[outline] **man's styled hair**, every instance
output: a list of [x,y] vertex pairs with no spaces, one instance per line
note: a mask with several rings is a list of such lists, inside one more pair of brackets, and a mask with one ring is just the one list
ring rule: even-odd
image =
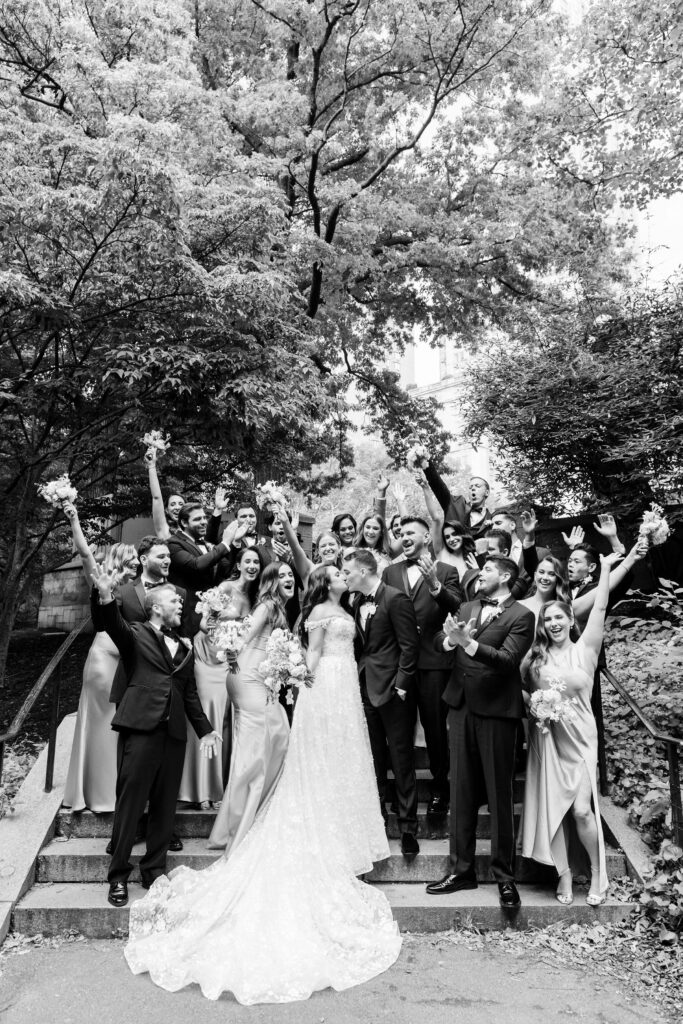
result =
[[178,514],[178,521],[181,526],[186,525],[188,522],[191,514],[196,511],[203,511],[203,505],[198,502],[188,502],[183,505]]
[[364,568],[374,575],[378,573],[378,564],[371,550],[367,548],[358,548],[344,557],[344,562],[355,561],[359,567]]
[[157,546],[161,546],[168,547],[168,542],[165,540],[154,535],[146,535],[138,542],[137,550],[138,558],[142,559],[142,556],[147,554],[151,549]]
[[510,519],[516,523],[516,515],[512,508],[508,506],[501,506],[494,509],[491,513],[492,519],[499,515],[503,515]]
[[490,562],[496,564],[499,574],[507,573],[509,577],[507,586],[511,589],[517,581],[519,577],[519,568],[515,561],[505,556],[490,555],[486,557],[485,562]]
[[508,531],[498,528],[491,528],[486,531],[485,536],[487,538],[497,538],[499,550],[501,547],[501,540],[502,542],[502,546],[506,551],[509,554],[512,544],[512,539],[510,534]]
[[570,554],[577,551],[581,551],[585,553],[587,557],[588,565],[593,564],[597,566],[599,563],[599,555],[595,548],[585,542],[581,542],[575,546]]
[[167,583],[163,583],[158,586],[146,591],[144,606],[148,618],[151,614],[154,606],[157,602],[161,593],[164,591],[170,591],[175,594],[177,594],[177,589],[171,584]]
[[421,526],[425,531],[429,532],[430,526],[422,517],[413,515],[407,515],[402,517],[400,521],[402,526],[407,525],[411,523],[415,523]]
[[488,481],[483,477],[475,474],[470,477],[470,484],[474,480],[480,480],[485,486],[488,492],[490,492],[490,485]]

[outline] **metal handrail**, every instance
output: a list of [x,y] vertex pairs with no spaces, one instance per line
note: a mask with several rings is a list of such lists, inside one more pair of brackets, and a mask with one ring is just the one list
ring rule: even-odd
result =
[[598,670],[618,693],[656,742],[663,743],[666,747],[669,770],[669,781],[672,815],[672,829],[675,841],[679,846],[683,846],[683,801],[681,791],[680,754],[679,748],[683,748],[683,738],[675,737],[659,729],[645,713],[634,698],[605,666],[600,666]]
[[5,744],[16,739],[33,707],[58,667],[59,671],[53,681],[50,724],[47,753],[45,792],[52,791],[61,683],[62,660],[76,639],[90,622],[90,614],[79,625],[74,628],[61,645],[39,677],[21,706],[8,729],[0,735],[0,785],[2,780]]

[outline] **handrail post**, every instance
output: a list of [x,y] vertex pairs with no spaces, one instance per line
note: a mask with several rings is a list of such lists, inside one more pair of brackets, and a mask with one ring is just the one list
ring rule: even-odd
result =
[[595,671],[591,704],[597,728],[598,748],[598,769],[600,790],[601,796],[607,796],[609,792],[606,751],[601,686],[601,669],[599,665]]
[[57,727],[59,718],[59,710],[63,662],[60,660],[52,680],[51,706],[45,782],[45,793],[52,792],[53,785]]
[[675,842],[679,847],[683,847],[683,811],[681,789],[680,767],[678,745],[670,741],[667,746],[669,765],[669,779],[672,814],[672,829]]

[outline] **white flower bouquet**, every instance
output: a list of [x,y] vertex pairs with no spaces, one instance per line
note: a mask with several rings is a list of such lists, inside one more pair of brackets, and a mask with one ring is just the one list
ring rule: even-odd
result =
[[567,686],[558,678],[553,678],[546,689],[539,689],[533,692],[530,699],[529,711],[531,716],[536,720],[535,724],[542,733],[549,733],[549,723],[573,720],[577,716],[574,705],[577,703],[576,698],[566,698],[562,696]]
[[233,670],[237,670],[237,657],[244,644],[244,639],[250,624],[250,620],[247,616],[244,620],[234,619],[225,619],[218,622],[210,631],[211,641],[216,649],[216,657],[219,662],[227,662]]
[[37,485],[38,491],[41,497],[54,507],[62,506],[65,502],[74,503],[78,495],[77,489],[73,487],[70,481],[69,476],[65,473],[59,477],[46,483]]
[[195,608],[196,613],[206,617],[216,616],[223,612],[233,601],[232,595],[229,589],[222,589],[219,587],[214,587],[202,592],[197,592],[198,601]]
[[170,437],[159,430],[151,430],[143,435],[142,442],[147,448],[148,453],[155,451],[162,454],[166,452],[170,446]]
[[294,702],[294,691],[303,685],[312,686],[312,676],[306,664],[304,652],[298,639],[288,630],[278,628],[273,631],[266,645],[266,656],[260,667],[268,693],[267,702],[272,704],[277,700],[282,689],[287,688],[286,702],[290,704]]
[[412,471],[416,471],[417,469],[424,468],[424,463],[428,462],[429,458],[428,450],[424,444],[418,443],[409,448],[406,453],[406,466]]
[[274,506],[279,506],[284,509],[287,503],[286,495],[280,486],[271,480],[256,486],[256,499],[259,509],[268,508]]
[[655,546],[659,545],[666,541],[670,533],[670,529],[667,521],[664,517],[662,507],[653,503],[648,511],[644,512],[642,521],[639,530],[639,537],[647,540],[648,545]]

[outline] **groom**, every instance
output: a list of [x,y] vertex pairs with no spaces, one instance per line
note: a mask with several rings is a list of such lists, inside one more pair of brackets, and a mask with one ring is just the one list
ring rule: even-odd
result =
[[514,881],[514,828],[513,787],[517,733],[524,711],[520,671],[520,663],[534,641],[534,615],[510,596],[519,572],[516,562],[504,556],[489,556],[480,571],[478,598],[460,608],[461,622],[449,615],[434,641],[435,650],[453,651],[453,670],[442,699],[449,705],[448,722],[451,764],[451,804],[450,871],[444,878],[427,886],[427,893],[438,895],[478,887],[475,865],[477,817],[480,805],[488,802],[491,827],[491,869],[499,887],[501,906],[514,909],[521,903]]
[[387,750],[395,780],[402,854],[410,860],[420,852],[416,837],[418,797],[414,758],[413,735],[415,716],[414,690],[419,648],[419,638],[413,605],[405,593],[382,582],[379,577],[377,563],[371,551],[359,548],[344,558],[344,572],[349,590],[358,594],[353,606],[358,638],[357,650],[361,693],[369,734],[382,814],[386,822]]

